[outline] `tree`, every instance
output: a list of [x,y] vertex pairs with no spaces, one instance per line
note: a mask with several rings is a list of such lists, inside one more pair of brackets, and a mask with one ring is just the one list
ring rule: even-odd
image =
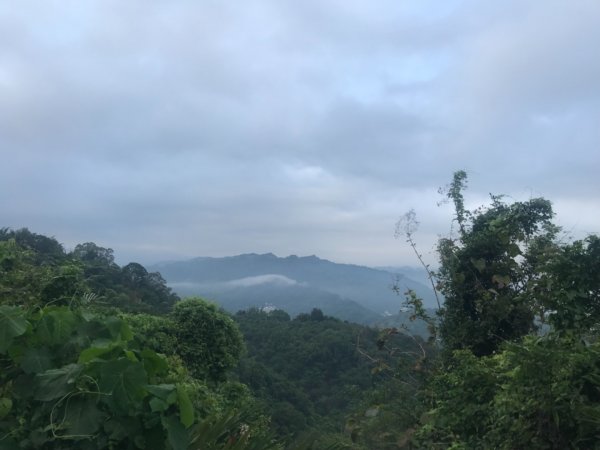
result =
[[554,252],[552,258],[546,258],[544,274],[536,280],[536,289],[539,296],[543,298],[541,305],[543,311],[554,328],[563,332],[575,332],[581,334],[597,334],[600,330],[600,236],[590,235],[584,239],[562,246]]
[[56,263],[64,260],[66,257],[63,246],[55,239],[42,235],[31,232],[26,228],[22,228],[17,230],[13,230],[3,227],[0,231],[0,241],[6,241],[13,239],[22,248],[33,252],[35,256],[35,262],[38,264]]
[[99,246],[92,242],[86,242],[88,243],[78,244],[71,253],[71,256],[86,263],[86,265],[93,266],[99,266],[110,267],[115,266],[113,250],[109,248],[104,248]]
[[80,262],[68,260],[65,255],[56,252],[63,247],[52,239],[33,234],[24,229],[16,232],[16,236],[4,241],[0,236],[0,303],[26,305],[67,304],[86,292],[86,287],[83,281],[83,269]]
[[310,314],[310,320],[317,321],[322,321],[326,318],[325,317],[323,313],[320,309],[316,308],[313,308]]
[[[440,332],[447,355],[457,349],[471,349],[476,356],[488,355],[494,352],[503,341],[517,339],[534,329],[534,316],[532,287],[545,260],[539,260],[542,251],[555,246],[554,241],[558,228],[551,223],[553,214],[550,202],[541,198],[510,204],[504,203],[501,197],[492,196],[492,205],[472,211],[465,211],[462,190],[466,184],[466,174],[458,171],[446,195],[454,202],[459,229],[458,238],[444,238],[439,241],[440,268],[437,274],[439,289],[446,299],[440,314]],[[532,247],[538,259],[530,252]]]
[[181,357],[193,376],[215,382],[224,381],[227,371],[236,365],[243,350],[243,340],[240,332],[232,318],[224,312],[220,311],[215,304],[209,303],[199,298],[189,298],[175,304],[171,316],[175,323],[175,335],[178,341],[177,352]]
[[[598,447],[600,415],[600,340],[600,239],[596,236],[565,244],[557,240],[558,227],[552,224],[552,207],[546,199],[534,199],[506,204],[501,197],[493,196],[491,205],[471,211],[465,209],[462,194],[467,179],[465,172],[458,172],[446,194],[455,204],[458,237],[441,239],[438,246],[441,266],[437,274],[439,287],[446,300],[440,314],[440,330],[444,354],[440,367],[429,376],[425,398],[429,409],[414,436],[413,443],[419,448],[577,449]],[[534,318],[550,322],[542,334],[535,331]]]
[[124,279],[127,284],[131,286],[136,286],[141,284],[146,281],[148,277],[148,273],[146,269],[142,265],[138,263],[133,262],[128,264],[121,269]]

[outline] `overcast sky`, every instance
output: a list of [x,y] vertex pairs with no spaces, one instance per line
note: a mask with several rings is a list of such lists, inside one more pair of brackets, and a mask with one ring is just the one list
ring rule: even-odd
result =
[[405,244],[394,239],[394,223],[405,211],[414,207],[422,226],[416,237],[428,258],[436,236],[450,231],[450,206],[437,207],[437,188],[449,182],[455,169],[469,172],[468,205],[485,203],[488,193],[504,193],[519,201],[541,195],[553,201],[559,222],[574,236],[600,231],[600,3],[596,0],[409,1],[297,0],[232,1],[122,0],[21,0],[0,3],[0,225],[54,236],[68,248],[87,240],[114,249],[118,262],[152,262],[201,256],[222,256],[249,252],[321,256],[334,261],[371,265],[415,264]]

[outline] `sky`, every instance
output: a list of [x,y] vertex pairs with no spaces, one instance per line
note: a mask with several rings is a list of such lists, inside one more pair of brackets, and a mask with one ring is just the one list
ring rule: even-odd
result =
[[21,0],[0,5],[0,227],[22,228],[54,237],[68,249],[86,241],[114,249],[117,263],[148,263],[197,257],[272,252],[280,256],[314,254],[333,261],[374,266],[417,264],[409,247],[394,237],[395,222],[413,207],[421,225],[415,237],[427,261],[435,262],[434,243],[451,231],[452,211],[449,205],[439,205],[438,187],[447,185],[456,169],[468,172],[467,207],[484,204],[492,192],[516,201],[542,196],[553,202],[559,224],[574,238],[600,231],[600,3],[596,0],[409,1],[303,0],[265,0],[247,3],[222,0]]

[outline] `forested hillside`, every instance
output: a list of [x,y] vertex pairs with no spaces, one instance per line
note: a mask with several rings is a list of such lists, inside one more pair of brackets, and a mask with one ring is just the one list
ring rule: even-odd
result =
[[[54,239],[28,231],[3,229],[0,237],[0,449],[127,448],[189,449],[343,448],[353,445],[347,422],[351,416],[371,407],[372,399],[385,396],[390,380],[377,374],[382,366],[376,355],[386,356],[388,352],[376,345],[380,332],[326,316],[318,308],[291,319],[285,311],[240,311],[233,317],[221,311],[217,306],[197,298],[180,300],[166,285],[161,275],[135,263],[117,266],[112,250],[90,243],[80,244],[69,253]],[[406,351],[414,347],[416,340],[398,335],[398,342]]]
[[0,449],[133,448],[180,449],[199,448],[238,448],[277,448],[266,427],[266,420],[254,406],[254,400],[245,386],[227,379],[227,372],[236,365],[243,348],[242,337],[232,319],[214,306],[197,299],[178,301],[158,273],[148,273],[141,265],[133,263],[120,267],[114,263],[112,251],[88,242],[67,253],[56,240],[24,230],[4,230],[0,234]]
[[[296,435],[311,429],[325,436],[337,435],[345,427],[351,426],[346,422],[354,414],[362,415],[367,410],[378,404],[373,399],[384,396],[383,392],[391,388],[390,381],[389,364],[396,363],[385,349],[377,347],[377,342],[381,337],[378,331],[323,315],[320,310],[315,309],[309,314],[302,314],[292,320],[288,314],[282,311],[264,312],[255,310],[237,312],[235,318],[245,338],[248,353],[242,358],[237,372],[240,380],[248,385],[262,402],[272,418],[272,425],[282,437]],[[418,341],[399,333],[394,336],[394,345],[405,352],[419,351]]]
[[[600,449],[600,238],[594,235],[570,242],[554,223],[551,202],[537,198],[509,203],[494,195],[489,204],[471,211],[465,208],[466,173],[457,171],[445,194],[455,207],[455,233],[438,241],[439,270],[430,273],[443,304],[433,311],[410,288],[405,295],[403,314],[409,322],[421,320],[422,338],[409,335],[393,321],[377,329],[331,317],[316,307],[293,318],[283,310],[246,309],[232,315],[195,296],[181,300],[167,285],[161,275],[133,262],[120,268],[114,261],[112,250],[85,242],[68,252],[54,239],[25,230],[0,230],[0,450],[9,449],[351,449],[355,450],[428,449]],[[417,221],[410,211],[397,228],[417,250]]]

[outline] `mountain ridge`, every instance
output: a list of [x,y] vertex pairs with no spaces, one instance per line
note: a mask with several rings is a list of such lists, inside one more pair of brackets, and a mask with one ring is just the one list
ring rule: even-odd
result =
[[[392,290],[392,286],[399,285],[401,290],[413,289],[423,298],[425,305],[433,305],[433,292],[424,285],[400,273],[393,273],[375,268],[353,264],[337,263],[313,255],[305,256],[292,255],[280,257],[272,253],[245,253],[237,255],[220,257],[201,256],[181,261],[160,263],[150,266],[151,270],[158,270],[178,294],[203,296],[213,300],[230,310],[242,307],[260,307],[266,303],[287,305],[288,312],[296,314],[303,305],[315,307],[315,299],[337,305],[334,314],[325,302],[321,309],[341,318],[364,323],[374,321],[376,317],[384,317],[399,311],[403,299]],[[344,317],[343,308],[353,311],[352,317]],[[284,301],[283,296],[294,298],[294,304]],[[276,289],[269,283],[279,281],[279,285]],[[281,285],[282,280],[286,280],[286,286]],[[248,301],[242,301],[245,293]],[[237,283],[236,290],[231,286]],[[308,296],[304,301],[302,295]]]

